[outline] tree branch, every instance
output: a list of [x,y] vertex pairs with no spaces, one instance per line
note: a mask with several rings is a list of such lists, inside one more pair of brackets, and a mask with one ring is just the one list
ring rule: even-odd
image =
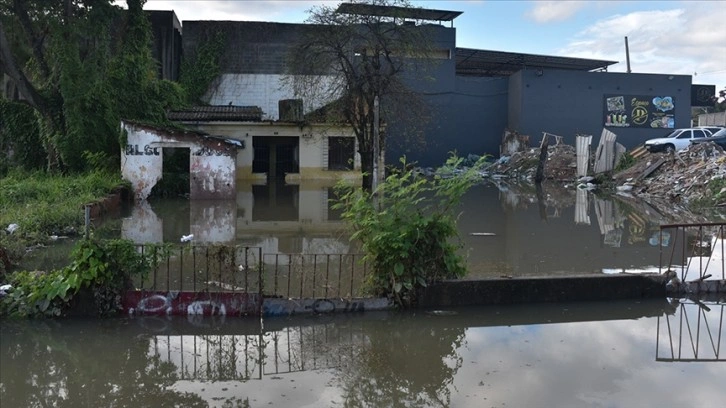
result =
[[50,69],[44,54],[43,51],[46,33],[38,33],[34,28],[31,20],[28,14],[27,5],[23,0],[14,0],[13,7],[15,13],[26,34],[30,40],[32,46],[33,54],[37,61],[44,76],[46,77],[50,76]]
[[0,70],[11,78],[15,83],[19,92],[28,104],[41,111],[45,103],[44,97],[36,90],[19,67],[18,67],[9,45],[2,20],[0,18]]

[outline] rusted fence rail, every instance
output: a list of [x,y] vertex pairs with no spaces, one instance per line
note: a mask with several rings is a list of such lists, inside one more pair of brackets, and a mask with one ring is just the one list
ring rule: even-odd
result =
[[697,224],[676,224],[662,225],[660,228],[658,244],[661,248],[660,255],[660,273],[672,273],[682,282],[702,282],[708,280],[726,280],[726,264],[724,258],[726,246],[724,232],[725,223],[699,223]]
[[145,256],[151,264],[149,272],[134,279],[134,288],[141,291],[164,292],[205,292],[254,293],[269,297],[300,298],[350,298],[363,296],[363,283],[368,269],[362,254],[265,254],[260,247],[175,245],[169,246],[139,245],[136,250]]

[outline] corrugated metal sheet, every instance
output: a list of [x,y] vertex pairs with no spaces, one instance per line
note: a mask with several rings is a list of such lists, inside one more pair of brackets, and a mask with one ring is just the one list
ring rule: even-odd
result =
[[592,135],[578,135],[576,138],[576,146],[577,168],[577,176],[580,177],[586,176],[587,174],[589,162],[590,148],[592,139]]
[[612,170],[614,168],[615,152],[615,141],[617,137],[614,133],[606,129],[603,129],[599,143],[595,155],[595,162],[593,168],[594,173],[597,174]]

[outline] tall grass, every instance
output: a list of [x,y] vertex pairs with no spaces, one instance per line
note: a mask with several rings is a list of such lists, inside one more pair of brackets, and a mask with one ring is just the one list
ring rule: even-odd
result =
[[52,175],[42,172],[29,173],[13,172],[0,180],[0,228],[5,229],[11,224],[18,224],[21,228],[13,234],[26,237],[59,234],[70,229],[82,227],[84,220],[83,206],[104,196],[123,183],[119,174],[96,171],[87,174],[68,176]]

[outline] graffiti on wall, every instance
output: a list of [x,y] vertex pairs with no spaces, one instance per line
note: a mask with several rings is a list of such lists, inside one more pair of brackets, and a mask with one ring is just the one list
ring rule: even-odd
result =
[[147,144],[143,148],[139,148],[139,145],[135,144],[127,144],[125,148],[125,154],[133,156],[140,156],[144,155],[149,156],[153,155],[159,157],[160,153],[159,147],[153,147]]
[[259,315],[259,305],[260,301],[258,294],[247,293],[201,292],[187,292],[171,291],[167,292],[127,291],[122,301],[123,310],[130,315],[158,315],[205,316],[228,316]]
[[263,302],[262,309],[263,316],[283,316],[297,314],[306,314],[349,313],[376,310],[385,310],[391,307],[391,303],[388,299],[382,298],[377,298],[355,299],[351,300],[336,298],[317,298],[295,299],[265,298]]

